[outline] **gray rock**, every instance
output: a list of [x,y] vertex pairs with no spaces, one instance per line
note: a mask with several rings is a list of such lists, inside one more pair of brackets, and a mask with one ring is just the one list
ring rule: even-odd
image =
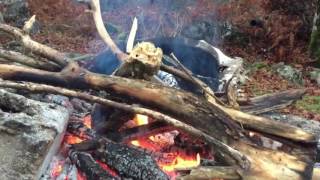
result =
[[5,3],[3,4],[6,4],[5,12],[4,10],[3,14],[5,22],[9,23],[13,23],[12,22],[18,27],[23,27],[25,21],[27,21],[30,17],[30,13],[28,8],[28,4],[27,0],[18,0],[16,1],[8,1]]
[[39,179],[46,168],[53,155],[57,152],[63,137],[67,122],[69,118],[69,112],[64,108],[55,104],[50,103],[46,103],[28,99],[23,96],[11,93],[0,88],[0,172],[0,179]]
[[315,69],[315,70],[310,72],[309,75],[310,75],[310,79],[316,82],[319,87],[320,85],[320,69]]
[[26,1],[24,0],[0,0],[0,4],[2,5],[6,5],[18,2]]
[[274,71],[284,78],[291,82],[299,85],[303,85],[304,82],[303,81],[302,73],[298,70],[292,67],[293,66],[286,65],[283,63],[278,63],[272,67]]

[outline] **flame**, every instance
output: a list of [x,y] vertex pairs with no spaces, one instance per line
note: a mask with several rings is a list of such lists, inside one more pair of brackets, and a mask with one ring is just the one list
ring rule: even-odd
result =
[[87,127],[91,129],[92,127],[92,120],[91,115],[86,115],[88,116],[85,116],[83,120],[83,124]]
[[[143,115],[139,114],[136,114],[133,120],[135,123],[135,124],[139,126],[144,125],[149,123],[148,116]],[[132,143],[131,144],[135,146],[141,146],[140,142],[138,140],[134,140],[130,142]]]
[[[166,163],[158,162],[158,164],[162,170],[164,170],[166,172],[173,172],[176,170],[174,169],[192,168],[196,167],[200,165],[200,153],[196,154],[196,157],[186,155],[178,154],[176,155],[170,163]],[[136,114],[133,120],[134,120],[135,124],[139,126],[143,125],[148,124],[148,116],[143,115],[139,114]],[[148,143],[143,140],[134,140],[130,142],[133,145],[147,149],[152,149],[150,145],[148,145]],[[154,142],[156,141],[156,138],[154,136],[150,136],[149,139]]]
[[181,155],[176,156],[173,161],[169,164],[166,163],[166,164],[159,163],[159,165],[161,168],[163,170],[167,172],[172,172],[176,170],[177,169],[185,169],[198,167],[200,164],[200,155],[199,153],[195,156],[197,157],[193,157],[189,156],[185,157]]
[[133,120],[134,120],[134,121],[138,126],[145,125],[149,123],[148,116],[143,115],[139,114],[136,114]]

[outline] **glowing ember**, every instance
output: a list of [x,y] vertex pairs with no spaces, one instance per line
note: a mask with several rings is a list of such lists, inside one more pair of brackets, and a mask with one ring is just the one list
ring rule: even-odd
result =
[[[198,153],[195,157],[191,156],[176,154],[172,160],[172,161],[164,163],[160,162],[158,162],[160,168],[166,172],[174,172],[176,168],[177,169],[181,169],[186,168],[186,169],[196,167],[200,165],[200,156]],[[147,141],[143,139],[141,140],[135,140],[131,141],[131,144],[146,149],[152,150],[152,146],[150,143],[146,142]],[[133,119],[137,126],[148,124],[148,117],[144,115],[137,114]],[[152,142],[156,142],[158,141],[156,137],[157,136],[150,136],[149,138]],[[169,137],[167,141],[170,141]]]
[[65,134],[64,141],[65,142],[68,144],[72,144],[70,145],[74,144],[77,144],[82,142],[84,140],[82,139],[77,136],[72,135],[68,134],[66,136]]
[[183,157],[182,155],[178,155],[172,162],[173,163],[167,164],[163,164],[159,163],[159,165],[164,171],[169,172],[175,171],[177,169],[184,169],[192,168],[196,167],[200,165],[200,155],[198,154],[197,153],[196,157]]
[[51,178],[54,179],[60,175],[63,169],[64,165],[64,161],[59,161],[57,160],[54,164],[50,174]]
[[[133,120],[135,123],[135,124],[139,126],[144,125],[149,123],[148,118],[149,117],[144,115],[138,114],[136,114]],[[138,140],[135,140],[131,141],[131,144],[135,146],[139,146],[141,145],[139,141]]]
[[140,114],[136,114],[133,120],[134,120],[134,121],[138,126],[145,125],[149,123],[148,118],[148,116],[142,115]]
[[91,115],[86,115],[88,116],[85,116],[83,120],[83,124],[87,127],[91,129],[92,128],[92,124]]
[[95,161],[98,163],[99,163],[99,164],[103,169],[107,171],[113,176],[118,176],[116,172],[113,170],[106,164],[99,161]]

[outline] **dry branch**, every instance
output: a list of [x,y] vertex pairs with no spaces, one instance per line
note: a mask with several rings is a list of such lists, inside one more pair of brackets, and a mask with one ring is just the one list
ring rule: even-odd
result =
[[56,71],[60,70],[59,66],[55,64],[47,62],[39,61],[41,60],[36,60],[30,57],[24,55],[18,52],[11,51],[5,50],[0,48],[0,57],[3,58],[4,58],[12,62],[14,62],[31,67],[44,70],[52,71]]
[[18,28],[13,27],[5,24],[0,24],[0,31],[2,31],[8,34],[13,36],[23,44],[23,46],[31,50],[35,53],[44,57],[45,57],[63,67],[67,65],[68,59],[64,54],[60,52],[45,45],[39,43],[31,39],[31,37],[27,34]]

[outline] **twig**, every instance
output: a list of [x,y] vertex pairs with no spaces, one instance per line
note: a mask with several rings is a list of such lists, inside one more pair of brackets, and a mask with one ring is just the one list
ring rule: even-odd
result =
[[238,151],[234,149],[214,138],[191,126],[181,122],[178,120],[164,114],[149,109],[136,106],[132,105],[129,105],[105,99],[95,96],[63,88],[46,85],[33,83],[17,83],[9,81],[0,81],[0,87],[19,89],[24,89],[33,92],[43,92],[63,95],[78,98],[92,102],[97,103],[108,106],[123,110],[131,113],[147,115],[155,119],[163,121],[177,128],[189,133],[194,136],[204,140],[210,144],[223,156],[229,156],[239,164],[242,168],[246,169],[250,167],[250,161],[242,154]]

